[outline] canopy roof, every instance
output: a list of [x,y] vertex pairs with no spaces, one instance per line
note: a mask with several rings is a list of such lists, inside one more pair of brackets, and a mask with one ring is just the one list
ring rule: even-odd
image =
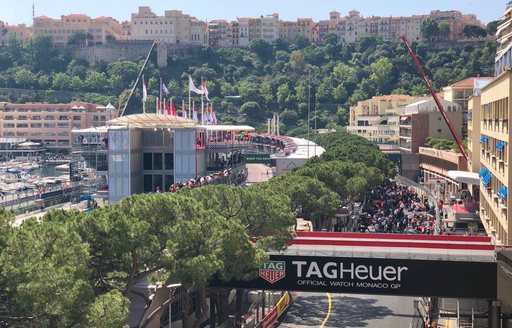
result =
[[142,128],[191,128],[195,126],[193,120],[188,119],[178,116],[161,114],[151,113],[144,114],[135,114],[123,116],[108,121],[108,126],[119,126],[119,125],[131,127]]
[[452,179],[460,183],[463,183],[475,185],[479,185],[480,181],[479,180],[479,175],[480,174],[471,172],[463,171],[459,171],[451,170],[453,171],[448,171],[448,176]]
[[250,126],[244,125],[199,125],[198,127],[206,129],[208,131],[254,131],[255,129],[256,128]]

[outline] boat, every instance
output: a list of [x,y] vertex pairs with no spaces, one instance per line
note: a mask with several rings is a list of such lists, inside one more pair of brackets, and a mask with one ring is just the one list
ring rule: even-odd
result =
[[66,164],[57,165],[55,168],[55,170],[60,171],[69,171],[70,169],[70,164],[68,163],[64,163]]

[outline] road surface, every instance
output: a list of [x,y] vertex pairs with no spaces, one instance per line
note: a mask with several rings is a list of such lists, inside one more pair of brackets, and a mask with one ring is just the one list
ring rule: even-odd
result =
[[246,164],[247,172],[248,170],[248,175],[246,181],[248,183],[257,183],[266,181],[272,177],[272,172],[271,168],[263,164]]
[[331,300],[331,310],[329,313],[329,305],[328,298],[326,293],[309,293],[300,292],[296,293],[292,293],[293,299],[293,303],[288,311],[282,318],[279,328],[293,328],[330,327],[334,328],[351,327],[380,328],[387,327],[406,328],[410,327],[414,311],[413,306],[414,297],[378,296],[374,295],[330,294]]

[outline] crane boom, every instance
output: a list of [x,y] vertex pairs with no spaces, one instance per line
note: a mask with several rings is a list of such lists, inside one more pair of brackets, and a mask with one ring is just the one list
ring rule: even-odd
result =
[[422,67],[420,62],[412,48],[406,36],[402,35],[400,38],[402,39],[406,46],[417,67],[420,72],[425,83],[435,101],[437,106],[449,128],[451,133],[454,138],[461,153],[465,160],[468,161],[468,156],[466,150],[465,150],[461,140],[454,129],[448,117],[444,108],[434,90]]

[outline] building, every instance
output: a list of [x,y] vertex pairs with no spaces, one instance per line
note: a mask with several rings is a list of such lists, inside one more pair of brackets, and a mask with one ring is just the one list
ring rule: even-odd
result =
[[297,21],[297,34],[306,38],[311,42],[314,43],[318,41],[315,32],[316,25],[314,21],[310,18],[298,18]]
[[16,40],[22,46],[26,44],[28,40],[32,37],[32,31],[24,24],[20,24],[15,26],[7,24],[0,20],[0,46],[4,46],[8,44],[8,42],[12,39]]
[[224,20],[214,20],[209,23],[209,45],[213,47],[229,47],[233,46],[233,36],[232,27],[231,23]]
[[208,33],[207,24],[178,10],[166,10],[163,16],[159,16],[153,12],[149,6],[140,6],[137,13],[132,13],[131,18],[131,33],[130,38],[133,40],[149,40],[162,42],[168,44],[172,44],[199,45],[208,44]]
[[72,136],[71,131],[74,129],[83,129],[103,125],[109,120],[113,119],[117,114],[117,110],[110,104],[106,106],[82,102],[75,102],[67,104],[52,104],[36,103],[16,104],[4,102],[0,102],[0,137],[20,137],[25,138],[29,141],[39,143],[49,150],[56,150],[68,152],[71,150],[72,142]]
[[60,20],[42,16],[34,17],[33,21],[32,32],[34,36],[43,34],[50,36],[54,47],[63,47],[67,46],[69,41],[74,39],[77,33],[81,33],[86,37],[82,40],[77,40],[76,46],[82,47],[88,45],[103,44],[107,43],[110,38],[117,39],[123,39],[125,32],[121,23],[110,17],[101,17],[93,19],[86,15],[82,14],[72,14],[61,16]]
[[[508,210],[512,204],[511,200],[508,196],[508,188],[512,183],[510,146],[510,137],[509,122],[511,121],[512,71],[508,70],[501,74],[488,84],[482,88],[480,96],[476,96],[471,99],[471,108],[474,122],[479,115],[480,129],[479,140],[472,143],[473,158],[478,159],[474,153],[478,149],[480,161],[479,174],[481,179],[480,188],[480,216],[487,233],[495,237],[496,244],[512,245],[512,225],[509,220]],[[472,139],[476,139],[476,130],[472,131],[475,135]],[[472,126],[479,125],[476,121]],[[473,170],[476,168],[473,162]]]
[[460,183],[450,177],[448,173],[450,171],[467,171],[467,163],[463,156],[452,151],[441,150],[427,147],[419,147],[419,161],[420,175],[424,183],[430,186],[431,192],[439,192],[440,199],[457,199],[460,191],[468,188],[467,184]]
[[173,183],[185,182],[191,179],[200,179],[216,172],[223,172],[225,182],[232,182],[232,178],[244,172],[245,166],[244,153],[251,143],[251,135],[255,128],[247,126],[224,126],[220,125],[202,126],[195,125],[193,120],[171,115],[153,114],[134,114],[117,118],[108,122],[108,185],[109,203],[114,203],[127,196],[138,193],[148,192],[167,191]]
[[279,15],[275,13],[273,14],[260,17],[261,23],[260,38],[269,43],[271,43],[275,40],[279,38]]
[[279,38],[289,43],[293,43],[299,34],[298,31],[298,26],[297,22],[293,21],[281,21],[283,20],[279,21]]
[[249,43],[249,18],[237,18],[238,28],[238,46],[241,47],[248,47]]
[[[404,114],[400,115],[399,134],[399,146],[402,152],[413,153],[418,153],[420,147],[425,146],[427,137],[438,138],[443,138],[455,141],[434,100],[430,99],[416,102],[406,106]],[[440,99],[455,131],[460,136],[462,129],[462,113],[458,104]]]
[[485,84],[490,82],[494,78],[490,77],[472,77],[461,81],[459,81],[443,89],[444,93],[444,99],[455,103],[459,104],[463,114],[463,123],[461,139],[466,139],[468,136],[468,101],[470,97],[474,95],[474,89],[481,89]]
[[509,2],[505,11],[502,19],[499,23],[496,34],[497,40],[497,54],[495,60],[495,77],[502,73],[504,71],[508,69],[512,68],[512,44],[511,40],[512,36],[512,3]]
[[399,136],[399,115],[405,113],[405,107],[413,102],[423,98],[408,96],[410,95],[387,95],[383,96],[376,96],[370,99],[358,102],[356,106],[350,106],[349,126],[347,126],[347,131],[365,138],[379,145],[394,145],[398,146]]
[[475,25],[483,28],[487,27],[479,21],[474,14],[463,14],[459,11],[452,10],[448,11],[432,10],[429,17],[434,19],[440,22],[442,21],[447,22],[450,28],[450,32],[448,38],[450,40],[460,40],[465,39],[463,31],[466,25]]

